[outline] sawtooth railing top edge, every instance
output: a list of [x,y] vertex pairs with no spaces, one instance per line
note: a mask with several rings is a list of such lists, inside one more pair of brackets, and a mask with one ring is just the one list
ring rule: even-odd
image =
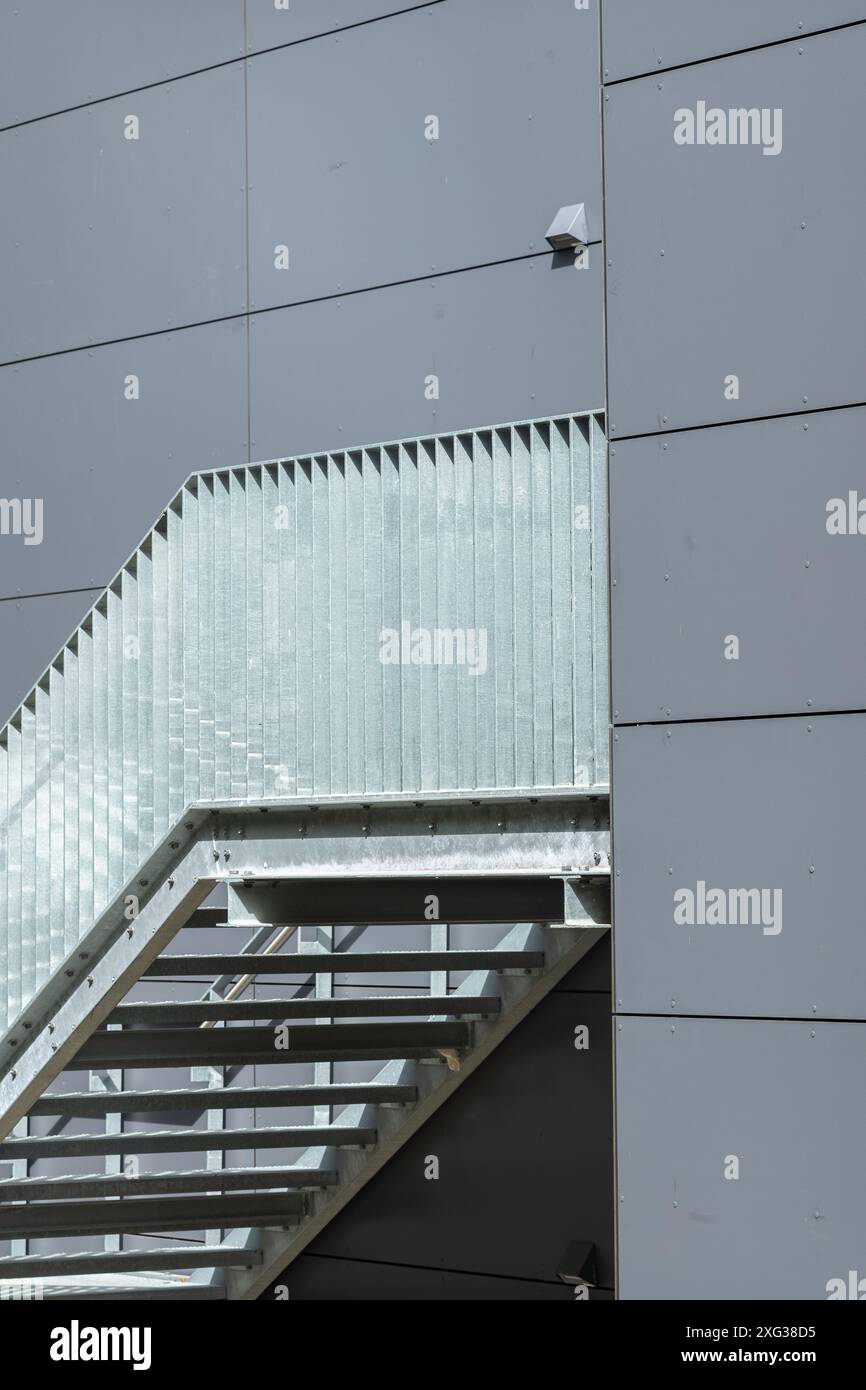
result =
[[254,474],[264,469],[299,464],[320,459],[332,459],[433,443],[441,439],[480,436],[500,431],[526,429],[539,426],[560,424],[573,420],[594,420],[604,430],[604,409],[600,407],[490,425],[463,428],[382,441],[371,444],[355,444],[332,449],[310,451],[246,463],[192,471],[173,495],[146,533],[88,609],[71,635],[63,644],[13,712],[0,727],[0,746],[4,746],[8,730],[33,703],[37,690],[44,687],[50,673],[105,599],[107,594],[115,589],[151,538],[165,523],[168,512],[179,510],[185,493],[207,479],[242,474]]

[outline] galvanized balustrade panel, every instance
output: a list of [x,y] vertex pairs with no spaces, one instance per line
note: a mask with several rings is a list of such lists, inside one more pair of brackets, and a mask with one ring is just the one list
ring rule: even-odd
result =
[[214,800],[307,802],[490,792],[540,794],[570,789],[607,790],[605,444],[600,417],[585,414],[497,427],[193,475],[0,735],[0,988],[4,989],[0,1026],[13,1021],[190,805]]

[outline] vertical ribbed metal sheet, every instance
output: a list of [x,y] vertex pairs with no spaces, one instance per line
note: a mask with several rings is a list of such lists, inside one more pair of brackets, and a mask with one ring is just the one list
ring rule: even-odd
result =
[[[0,989],[0,1024],[12,1021],[191,802],[392,798],[420,795],[606,790],[608,778],[606,446],[600,416],[584,415],[528,422],[192,476],[0,736]],[[439,661],[383,662],[383,632],[397,633],[397,655],[425,654],[417,637],[404,647],[403,632],[445,635]],[[458,662],[460,633],[475,661]]]

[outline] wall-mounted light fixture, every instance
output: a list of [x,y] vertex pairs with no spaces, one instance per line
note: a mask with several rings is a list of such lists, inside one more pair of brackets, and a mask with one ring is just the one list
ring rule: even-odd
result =
[[559,1263],[557,1275],[561,1282],[573,1286],[595,1287],[597,1283],[597,1263],[594,1243],[584,1242],[571,1242]]
[[589,237],[585,204],[580,203],[575,205],[560,208],[546,234],[547,241],[554,250],[582,249],[588,245]]

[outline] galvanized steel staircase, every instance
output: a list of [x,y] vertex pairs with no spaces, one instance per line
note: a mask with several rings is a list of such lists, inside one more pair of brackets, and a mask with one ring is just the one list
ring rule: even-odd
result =
[[[31,1133],[0,1142],[0,1163],[90,1166],[103,1159],[107,1171],[0,1179],[0,1240],[67,1242],[70,1253],[24,1251],[0,1259],[0,1290],[38,1281],[41,1297],[85,1299],[255,1298],[603,934],[607,916],[606,867],[585,851],[604,837],[592,828],[578,828],[587,873],[578,878],[428,881],[475,916],[486,896],[490,911],[530,898],[556,922],[502,927],[474,922],[379,927],[377,936],[428,938],[413,949],[361,950],[366,923],[335,943],[333,926],[312,925],[312,942],[297,923],[250,921],[250,912],[298,902],[298,883],[250,878],[248,859],[242,882],[230,889],[232,927],[228,909],[199,908],[141,971],[134,999],[116,1003],[74,1049],[47,1089],[27,1109]],[[384,914],[399,912],[419,887],[354,880],[349,891],[372,890]],[[245,950],[203,953],[195,948],[203,930],[206,938],[250,932]],[[280,1116],[275,1124],[226,1123],[226,1117],[251,1108]],[[253,984],[300,974],[304,982],[282,983],[272,998],[251,997]],[[492,947],[448,946],[450,933],[500,937]],[[134,1067],[136,1083],[93,1090],[93,1078],[108,1079]],[[151,1068],[170,1069],[179,1084],[154,1086]],[[168,979],[187,998],[153,998]],[[243,1081],[248,1067],[272,1069],[271,1078]],[[75,1249],[90,1237],[108,1237],[103,1250]],[[253,1161],[226,1167],[231,1154],[253,1150]],[[149,1154],[167,1161],[145,1173],[139,1165]],[[182,1079],[212,1068],[208,1085]],[[334,989],[335,977],[351,976],[350,990]],[[153,1248],[119,1248],[127,1236]],[[91,973],[72,995],[93,989]],[[389,979],[413,980],[389,993]],[[319,882],[325,901],[336,886]],[[91,1078],[91,1090],[80,1088],[82,1074]],[[159,1129],[140,1128],[158,1116]],[[169,1170],[171,1155],[185,1156]]]
[[[193,475],[0,734],[0,1172],[0,1243],[0,1281],[39,1279],[45,1295],[108,1297],[255,1298],[600,936],[609,920],[606,461],[602,418],[592,412]],[[137,1232],[179,1233],[206,1229],[204,1243],[122,1249]],[[232,935],[232,950],[172,952],[203,928]],[[267,999],[264,980],[287,976],[287,961],[306,983]],[[58,1255],[31,1245],[99,1239],[103,1247]],[[397,998],[381,980],[410,970],[413,987]],[[369,950],[343,928],[392,932]],[[247,1067],[279,1068],[264,1085],[234,1076]],[[440,918],[422,905],[441,894],[453,901]],[[244,1109],[272,1114],[271,1125],[237,1120]],[[224,891],[221,919],[205,904]],[[333,980],[351,974],[352,997]],[[444,922],[460,925],[458,950]]]

